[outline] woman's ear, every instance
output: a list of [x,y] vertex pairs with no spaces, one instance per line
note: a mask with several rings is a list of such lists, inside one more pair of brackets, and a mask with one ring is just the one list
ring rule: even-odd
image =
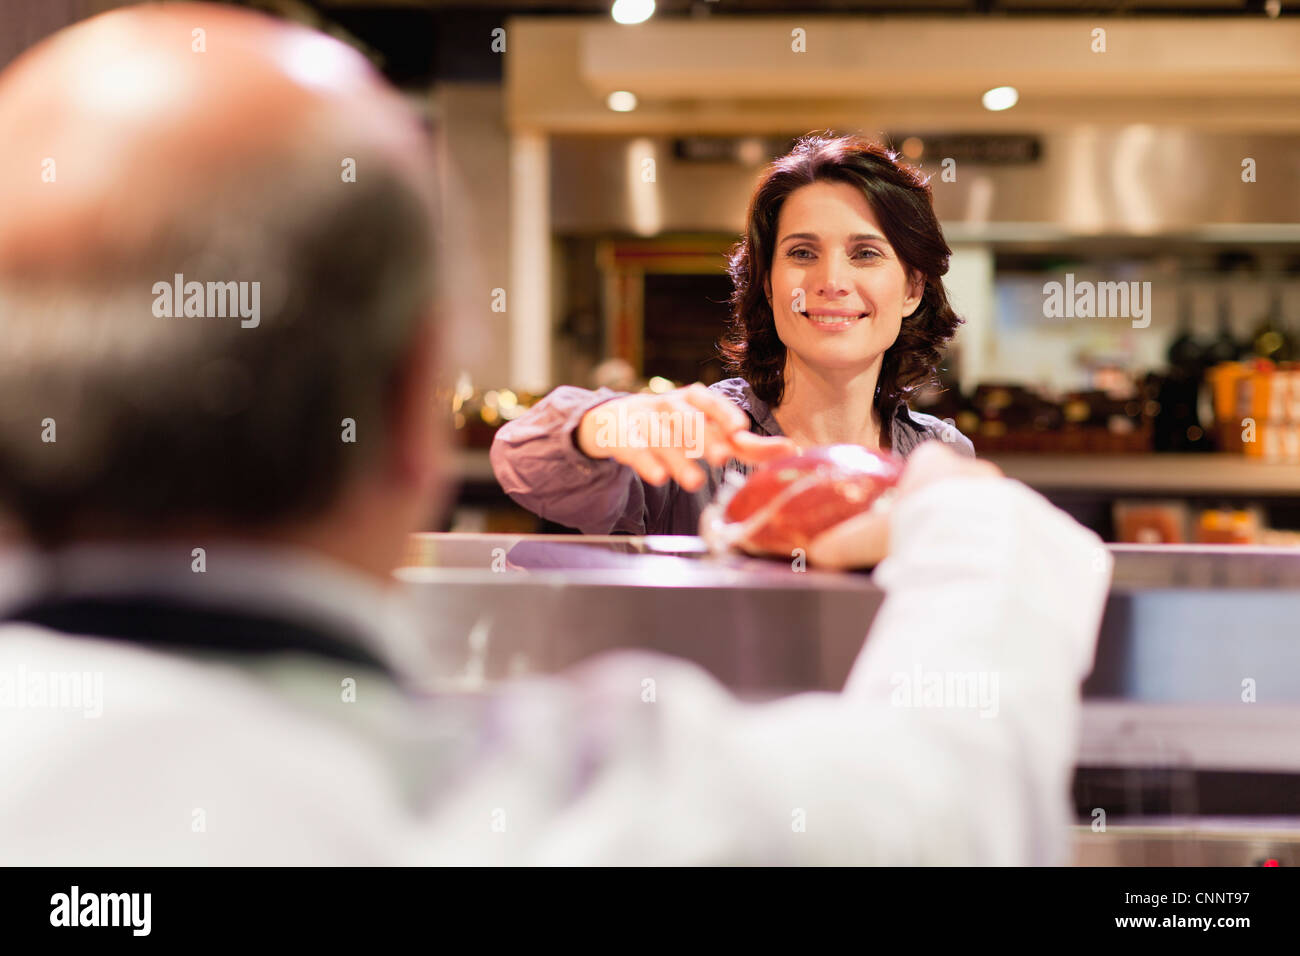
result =
[[904,300],[903,314],[905,318],[911,317],[919,307],[924,295],[925,285],[925,275],[919,271],[911,270],[909,276],[907,294]]

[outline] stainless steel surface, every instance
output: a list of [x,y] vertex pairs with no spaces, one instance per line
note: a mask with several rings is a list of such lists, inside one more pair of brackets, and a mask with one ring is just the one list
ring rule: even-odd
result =
[[1075,864],[1085,866],[1257,866],[1274,859],[1281,866],[1300,866],[1300,820],[1293,818],[1272,818],[1249,820],[1238,818],[1164,818],[1157,820],[1129,821],[1121,825],[1107,825],[1105,831],[1096,831],[1089,825],[1074,828]]
[[[1041,159],[1028,165],[986,166],[970,163],[954,183],[933,179],[935,207],[950,240],[1058,239],[1094,235],[1133,236],[1163,235],[1264,242],[1300,239],[1300,190],[1283,191],[1240,182],[1243,157],[1255,158],[1258,170],[1300,172],[1300,137],[1291,134],[1219,135],[1181,128],[1134,125],[1108,127],[1081,125],[1068,130],[1041,133]],[[557,233],[637,232],[636,213],[650,202],[639,174],[641,158],[654,158],[657,170],[653,199],[658,229],[738,234],[759,167],[733,163],[684,162],[675,158],[669,137],[556,136],[551,149],[553,227]],[[938,159],[926,156],[924,168],[938,173]],[[925,135],[925,130],[891,130],[892,135]]]
[[[696,538],[600,538],[523,535],[417,535],[412,567],[402,573],[437,624],[437,643],[448,667],[473,666],[487,679],[525,672],[555,670],[604,649],[634,647],[671,653],[697,661],[734,688],[748,692],[778,692],[808,688],[839,689],[883,597],[868,575],[797,570],[787,562],[708,557]],[[1212,706],[1240,706],[1248,681],[1260,705],[1300,705],[1300,553],[1278,549],[1116,546],[1109,547],[1116,560],[1114,583],[1102,627],[1094,672],[1084,687],[1088,698]]]
[[[1292,548],[1231,545],[1162,545],[1157,547],[1131,544],[1108,544],[1108,549],[1115,559],[1114,586],[1117,591],[1128,592],[1155,589],[1202,589],[1210,591],[1252,589],[1281,593],[1272,596],[1286,597],[1285,591],[1300,590],[1300,549]],[[1291,617],[1285,624],[1298,620]]]
[[1300,552],[1283,549],[1177,546],[1155,547],[1111,545],[1116,560],[1114,582],[1101,629],[1094,668],[1083,689],[1087,697],[1158,703],[1248,707],[1255,703],[1300,705]]
[[602,651],[634,648],[682,657],[698,663],[740,694],[767,696],[809,688],[838,689],[843,683],[883,596],[865,575],[796,570],[788,563],[704,556],[699,538],[568,537],[537,535],[421,535],[414,538],[414,565],[399,572],[427,614],[442,672],[469,684],[523,674],[555,672]]
[[1127,701],[1089,700],[1084,708],[1078,764],[1084,767],[1116,768],[1143,767],[1191,772],[1197,770],[1273,773],[1300,773],[1300,706],[1262,703],[1180,704],[1158,704]]

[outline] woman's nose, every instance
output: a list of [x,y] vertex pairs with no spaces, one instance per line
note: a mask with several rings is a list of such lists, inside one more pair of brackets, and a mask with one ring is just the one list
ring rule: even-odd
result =
[[842,256],[827,256],[823,273],[819,278],[817,294],[824,298],[837,298],[848,294],[847,279],[847,271],[849,264]]

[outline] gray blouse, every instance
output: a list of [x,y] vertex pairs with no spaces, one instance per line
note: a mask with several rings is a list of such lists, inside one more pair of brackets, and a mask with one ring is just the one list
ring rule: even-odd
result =
[[[747,475],[751,467],[733,459],[721,467],[714,467],[701,457],[697,463],[707,472],[707,481],[692,493],[670,480],[660,487],[644,481],[630,468],[611,459],[591,459],[574,444],[574,433],[583,416],[595,406],[623,395],[605,387],[596,391],[561,385],[521,417],[500,427],[489,452],[494,472],[503,490],[522,506],[548,520],[591,534],[697,534],[700,516],[705,506],[714,498],[728,470]],[[890,423],[892,449],[905,458],[922,442],[932,439],[942,440],[964,456],[975,457],[972,443],[953,426],[932,416],[916,413],[900,402]],[[742,378],[732,378],[710,386],[750,415],[752,433],[769,436],[784,435],[770,408]]]

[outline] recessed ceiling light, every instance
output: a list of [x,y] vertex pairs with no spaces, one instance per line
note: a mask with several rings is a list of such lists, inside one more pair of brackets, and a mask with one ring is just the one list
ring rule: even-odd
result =
[[1001,86],[989,90],[984,93],[982,99],[983,106],[990,111],[999,111],[1011,108],[1018,102],[1019,94],[1015,87],[1007,86]]
[[655,0],[616,0],[611,9],[611,15],[615,21],[621,24],[636,24],[648,20],[655,10]]
[[607,105],[610,110],[621,112],[628,112],[634,110],[637,106],[638,101],[634,93],[627,91],[616,91],[609,94],[607,98]]

